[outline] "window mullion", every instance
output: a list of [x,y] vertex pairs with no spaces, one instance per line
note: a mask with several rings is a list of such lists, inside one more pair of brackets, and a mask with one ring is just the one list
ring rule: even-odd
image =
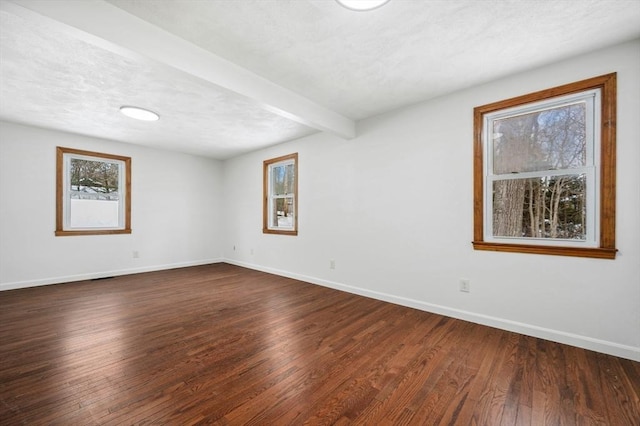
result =
[[[474,247],[483,250],[510,251],[610,258],[615,258],[614,212],[615,188],[615,73],[479,107],[474,109],[474,202],[476,209],[474,216]],[[535,210],[527,211],[528,206],[534,206]]]
[[[263,161],[264,175],[264,191],[263,232],[268,233],[277,233],[292,235],[297,235],[297,208],[296,204],[297,188],[297,153],[269,160]],[[285,192],[276,194],[276,191]]]

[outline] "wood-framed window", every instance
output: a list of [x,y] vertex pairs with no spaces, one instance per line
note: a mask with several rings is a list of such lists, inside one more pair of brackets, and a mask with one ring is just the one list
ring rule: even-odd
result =
[[272,234],[297,235],[298,231],[298,210],[297,206],[298,194],[298,154],[296,153],[263,161],[263,232]]
[[476,250],[500,251],[613,259],[616,253],[615,242],[616,112],[616,73],[605,75],[474,108],[474,236],[473,245]]
[[56,236],[115,234],[131,234],[131,158],[122,156],[61,147],[56,147]]

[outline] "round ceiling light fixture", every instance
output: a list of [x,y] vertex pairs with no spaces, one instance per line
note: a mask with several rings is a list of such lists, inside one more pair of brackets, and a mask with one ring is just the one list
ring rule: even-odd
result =
[[156,121],[160,118],[158,114],[152,111],[138,107],[132,106],[120,106],[120,112],[125,115],[132,118],[145,121]]
[[377,8],[382,6],[391,0],[336,0],[340,5],[348,9],[356,11],[369,11]]

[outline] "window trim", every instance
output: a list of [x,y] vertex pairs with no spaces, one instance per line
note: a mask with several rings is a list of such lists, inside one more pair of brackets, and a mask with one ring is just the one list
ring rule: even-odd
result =
[[[510,252],[610,259],[614,259],[617,251],[615,246],[616,142],[616,87],[617,77],[616,73],[604,75],[492,103],[474,108],[474,156],[473,161],[474,191],[474,238],[472,243],[475,250]],[[485,241],[484,232],[484,188],[485,146],[483,138],[484,116],[497,111],[525,105],[586,91],[600,88],[601,93],[600,140],[600,160],[599,169],[600,187],[599,224],[599,238],[598,247],[582,247],[493,242]]]
[[[55,236],[64,236],[95,235],[128,234],[132,233],[131,226],[131,158],[129,157],[63,147],[56,147],[56,225]],[[67,176],[65,176],[66,170],[64,163],[66,154],[82,156],[93,157],[99,160],[115,160],[123,162],[124,166],[124,197],[122,197],[125,204],[123,211],[124,228],[109,228],[83,229],[79,230],[65,229],[65,183]]]
[[[600,162],[600,135],[592,131],[600,126],[600,119],[601,91],[592,89],[558,97],[499,110],[495,112],[485,113],[483,117],[485,149],[485,166],[483,178],[486,184],[484,196],[486,201],[493,197],[493,184],[500,181],[534,179],[556,176],[584,175],[587,182],[587,187],[592,189],[586,194],[586,202],[587,216],[586,227],[587,233],[584,240],[553,239],[546,238],[497,236],[492,234],[494,203],[488,203],[484,205],[485,210],[484,237],[486,242],[506,243],[525,244],[548,246],[597,247],[599,243],[596,239],[599,233],[597,221],[597,208],[599,204],[597,166]],[[586,133],[590,135],[590,143],[586,143],[586,163],[580,166],[545,170],[521,171],[516,173],[508,172],[496,172],[493,168],[493,157],[495,142],[491,140],[491,133],[490,126],[494,124],[496,120],[501,120],[532,113],[552,110],[582,103],[585,105],[585,117]]]
[[[266,160],[263,163],[263,233],[269,234],[290,235],[294,236],[298,234],[298,153],[294,153]],[[293,159],[295,177],[293,190],[294,214],[293,229],[275,229],[269,227],[269,216],[270,198],[271,198],[269,178],[270,170],[273,166]]]

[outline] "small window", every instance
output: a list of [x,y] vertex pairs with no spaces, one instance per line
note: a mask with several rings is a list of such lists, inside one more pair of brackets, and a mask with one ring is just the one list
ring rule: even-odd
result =
[[475,108],[474,183],[475,210],[474,215],[474,248],[481,250],[506,251],[605,258],[615,258],[615,73],[520,97]]
[[284,156],[264,161],[263,170],[264,201],[263,212],[263,232],[268,233],[292,235],[297,235],[297,221],[298,217],[297,210],[297,175],[298,153]]
[[128,157],[57,147],[57,163],[56,236],[114,234],[131,233],[130,213],[131,201],[131,193],[130,189],[131,159]]

